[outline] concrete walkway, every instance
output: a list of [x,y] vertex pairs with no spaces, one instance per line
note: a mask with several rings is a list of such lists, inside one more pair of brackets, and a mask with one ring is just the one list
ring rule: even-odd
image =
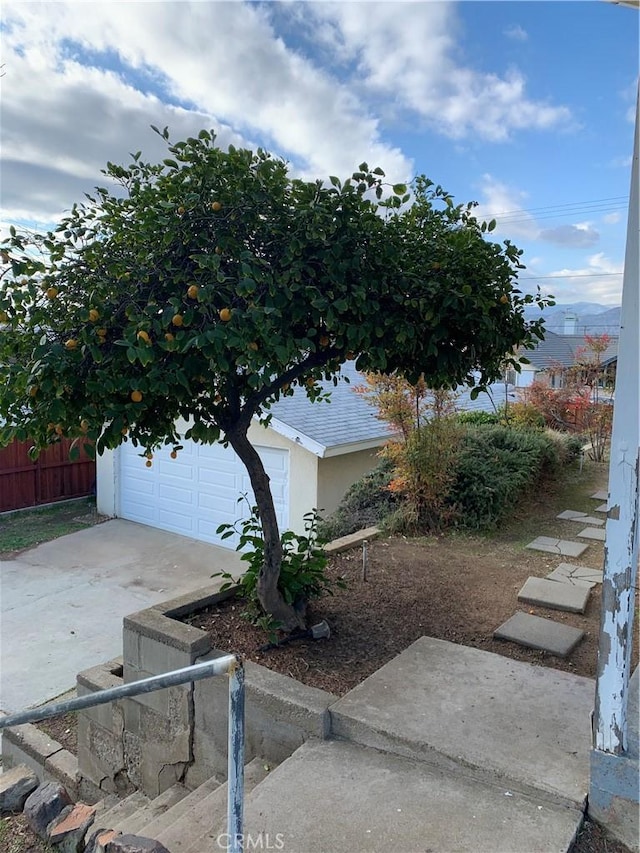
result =
[[211,574],[222,569],[236,571],[240,566],[240,556],[235,552],[149,527],[117,519],[43,544],[22,554],[16,560],[0,561],[0,709],[12,712],[53,699],[75,685],[76,673],[122,653],[122,620],[125,615],[209,584],[215,587],[220,581],[210,578]]
[[306,743],[264,780],[246,799],[246,832],[255,837],[281,838],[287,853],[402,850],[447,853],[566,853],[579,826],[588,785],[590,740],[589,717],[593,704],[594,683],[590,679],[513,660],[484,651],[423,637],[330,707],[333,741]]

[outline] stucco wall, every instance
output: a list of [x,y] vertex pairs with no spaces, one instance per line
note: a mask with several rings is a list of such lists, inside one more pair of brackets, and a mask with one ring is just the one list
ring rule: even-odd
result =
[[338,456],[318,459],[318,507],[325,517],[336,509],[348,488],[365,474],[373,469],[378,464],[377,449],[349,453]]
[[315,455],[298,444],[280,435],[270,428],[266,429],[259,424],[254,422],[249,429],[248,437],[253,444],[278,448],[283,448],[289,450],[289,528],[299,533],[304,530],[304,514],[317,505],[318,471],[318,459]]
[[[289,451],[289,525],[292,530],[302,532],[304,528],[304,514],[319,504],[317,498],[318,458],[300,445],[278,434],[271,429],[263,427],[254,422],[249,429],[249,437],[254,445],[285,449]],[[117,451],[106,451],[97,461],[96,479],[97,485],[97,508],[100,513],[111,517],[118,516],[118,474]]]

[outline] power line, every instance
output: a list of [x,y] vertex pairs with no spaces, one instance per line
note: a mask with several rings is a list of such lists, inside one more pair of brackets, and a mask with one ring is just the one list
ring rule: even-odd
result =
[[520,280],[556,279],[586,277],[594,277],[617,276],[623,276],[622,272],[617,273],[599,273],[585,274],[581,273],[573,274],[551,275],[531,276],[525,276],[520,278]]
[[569,203],[565,203],[557,205],[547,205],[535,208],[527,209],[517,209],[489,215],[498,216],[502,217],[516,214],[520,215],[557,210],[568,207],[580,207],[590,205],[596,205],[615,202],[628,202],[628,196],[617,196],[615,197],[608,197],[601,199]]

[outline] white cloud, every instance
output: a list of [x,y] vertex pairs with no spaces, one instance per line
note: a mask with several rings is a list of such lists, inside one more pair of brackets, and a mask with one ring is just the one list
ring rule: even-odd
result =
[[610,162],[609,165],[614,168],[630,168],[632,161],[632,155],[626,156],[621,156],[613,158]]
[[[543,291],[547,293],[553,293],[558,302],[565,303],[584,301],[590,301],[606,305],[619,306],[622,281],[623,264],[614,262],[601,252],[587,257],[585,266],[577,268],[562,268],[550,271],[542,286]],[[552,277],[558,277],[556,282]]]
[[454,3],[367,3],[365,12],[361,3],[309,3],[309,12],[322,22],[330,21],[339,44],[341,60],[347,54],[357,65],[361,81],[374,92],[395,98],[402,106],[426,120],[438,131],[455,139],[474,134],[495,141],[508,139],[514,131],[529,128],[542,129],[565,128],[573,124],[569,108],[530,99],[526,93],[526,80],[518,70],[512,68],[504,76],[478,71],[457,63],[454,52],[457,23]]
[[519,24],[515,24],[504,30],[504,35],[508,38],[519,42],[523,42],[528,40],[528,34]]
[[581,224],[568,224],[548,229],[541,230],[538,236],[538,239],[557,245],[575,248],[589,248],[596,244],[600,238],[600,234],[587,223]]
[[517,190],[498,180],[489,174],[484,174],[480,184],[482,200],[476,209],[475,214],[478,219],[487,220],[496,219],[497,223],[496,233],[503,237],[531,239],[537,239],[540,230],[534,218],[524,207],[528,197],[524,191]]
[[620,213],[615,212],[604,215],[601,220],[606,224],[614,224],[618,223],[621,219]]
[[[221,144],[252,144],[253,139],[291,158],[298,172],[312,177],[350,173],[362,159],[383,167],[392,180],[405,181],[413,172],[412,162],[397,148],[382,142],[377,120],[367,113],[347,87],[288,48],[272,29],[266,8],[238,3],[29,3],[4,6],[6,75],[3,85],[3,156],[5,160],[3,194],[7,216],[53,217],[95,184],[106,161],[125,162],[129,152],[141,149],[150,160],[162,156],[162,144],[149,129],[149,125],[169,126],[174,139],[193,134],[204,126],[218,130]],[[149,73],[164,90],[161,99],[132,85]],[[108,57],[114,70],[106,70]]]
[[534,215],[536,210],[530,211],[526,209],[527,194],[500,181],[489,174],[485,174],[480,184],[483,199],[476,210],[476,218],[485,220],[496,219],[496,233],[504,237],[544,242],[567,248],[584,249],[593,247],[600,240],[600,234],[589,221],[558,225],[548,228],[542,228]]

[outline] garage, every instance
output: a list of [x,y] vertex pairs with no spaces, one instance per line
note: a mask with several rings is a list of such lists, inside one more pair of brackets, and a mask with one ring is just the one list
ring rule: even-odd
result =
[[[247,502],[237,500],[244,493],[253,504],[253,494],[245,467],[232,449],[219,444],[204,445],[185,440],[176,460],[171,458],[171,446],[155,452],[152,467],[145,467],[146,460],[139,455],[140,449],[127,442],[118,449],[116,471],[117,516],[207,542],[234,548],[238,537],[222,540],[216,531],[221,523],[232,523],[248,514]],[[289,522],[289,452],[284,448],[256,446],[270,480],[278,520],[281,530],[287,529]]]

